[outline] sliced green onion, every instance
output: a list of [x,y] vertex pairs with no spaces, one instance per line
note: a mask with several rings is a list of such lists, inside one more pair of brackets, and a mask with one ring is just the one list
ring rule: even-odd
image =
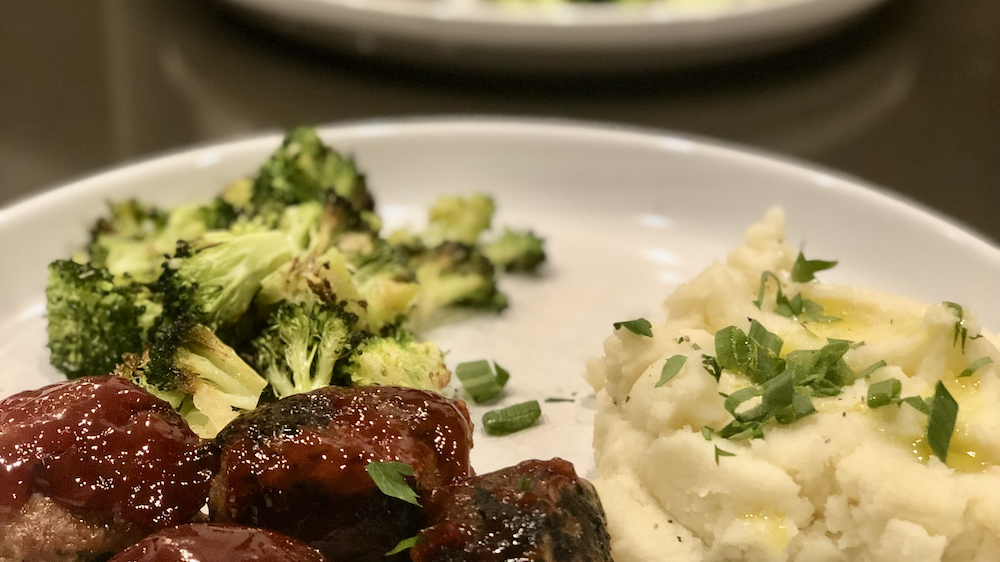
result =
[[870,385],[868,389],[866,401],[869,408],[874,409],[899,402],[901,391],[901,382],[896,379],[888,379]]
[[409,464],[394,461],[384,462],[370,462],[365,469],[381,492],[387,496],[399,499],[408,503],[419,506],[416,494],[403,477],[415,475],[413,469]]
[[484,360],[460,363],[456,368],[455,373],[465,389],[475,402],[482,402],[490,399],[499,394],[509,379],[509,373],[498,365],[494,364],[496,368],[496,376],[493,372],[488,361]]
[[934,453],[942,462],[946,462],[950,441],[953,434],[959,408],[957,403],[942,382],[938,381],[935,390],[933,401],[930,407],[930,412],[926,430],[927,441]]
[[975,371],[984,366],[993,362],[991,357],[981,357],[968,365],[958,376],[958,378],[962,378],[971,376]]
[[426,541],[425,537],[421,535],[417,535],[400,540],[394,548],[385,554],[385,556],[391,556],[402,552],[409,549],[418,544]]
[[683,367],[688,357],[684,355],[674,355],[665,361],[661,371],[661,375],[659,380],[653,387],[659,387],[665,384],[675,377]]
[[642,318],[630,321],[616,322],[613,324],[615,331],[623,327],[629,331],[640,336],[651,337],[653,336],[650,322]]
[[493,410],[485,413],[482,420],[485,431],[489,434],[498,436],[507,435],[530,427],[537,421],[541,414],[541,410],[538,401],[530,401],[497,410]]

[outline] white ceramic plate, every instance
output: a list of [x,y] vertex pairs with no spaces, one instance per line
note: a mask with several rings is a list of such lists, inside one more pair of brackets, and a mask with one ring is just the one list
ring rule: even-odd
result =
[[510,70],[631,70],[747,57],[788,47],[831,32],[885,0],[652,0],[621,4],[582,4],[545,0],[224,0],[261,21],[289,35],[326,47],[462,67],[503,68]]
[[[806,242],[810,257],[841,260],[841,264],[822,278],[897,292],[925,302],[953,300],[973,308],[987,326],[1000,327],[1000,250],[956,225],[849,179],[786,161],[675,136],[558,122],[487,120],[438,120],[356,124],[322,129],[323,137],[338,148],[354,153],[369,179],[383,215],[396,224],[420,218],[435,195],[479,190],[493,194],[499,206],[497,225],[531,226],[546,237],[550,261],[539,278],[504,278],[512,306],[500,316],[481,316],[427,335],[449,350],[449,365],[478,358],[494,359],[513,374],[505,394],[497,404],[471,408],[477,425],[484,410],[532,399],[575,397],[574,403],[544,403],[540,425],[509,437],[491,438],[477,429],[472,463],[482,472],[530,458],[565,457],[586,474],[591,470],[592,392],[582,379],[586,358],[599,355],[613,322],[643,316],[661,321],[660,302],[677,286],[740,243],[744,229],[776,204],[786,208],[792,243]],[[235,178],[251,173],[280,141],[278,134],[173,154],[82,180],[0,211],[0,260],[6,273],[0,279],[0,396],[61,379],[47,363],[43,292],[48,262],[68,255],[87,240],[87,228],[104,210],[105,201],[135,196],[164,206],[208,199]]]

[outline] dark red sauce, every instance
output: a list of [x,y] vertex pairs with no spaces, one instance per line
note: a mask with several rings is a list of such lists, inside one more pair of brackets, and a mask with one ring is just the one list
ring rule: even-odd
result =
[[195,524],[170,528],[150,536],[112,558],[111,562],[326,562],[322,555],[302,542],[271,531],[234,525],[216,524]]
[[171,406],[123,378],[113,376],[83,378],[20,393],[0,401],[0,520],[21,508],[33,492],[43,494],[73,511],[98,514],[150,529],[157,529],[189,521],[205,503],[211,478],[216,470],[218,461],[215,447],[194,434]]

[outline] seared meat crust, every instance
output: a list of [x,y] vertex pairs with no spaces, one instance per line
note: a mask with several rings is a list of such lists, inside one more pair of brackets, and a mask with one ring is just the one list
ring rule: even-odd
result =
[[610,539],[602,506],[592,485],[575,474],[572,464],[561,459],[546,461],[533,460],[477,477],[436,492],[427,505],[432,525],[421,532],[422,542],[410,550],[413,562],[607,562],[611,560]]
[[472,428],[465,405],[431,392],[395,387],[327,387],[309,393],[290,396],[239,417],[216,438],[222,449],[222,469],[213,483],[209,505],[213,520],[270,528],[310,543],[331,560],[385,560],[384,554],[401,539],[415,534],[425,524],[421,508],[381,494],[364,468],[372,461],[399,461],[414,467],[412,484],[422,497],[432,490],[468,476]]

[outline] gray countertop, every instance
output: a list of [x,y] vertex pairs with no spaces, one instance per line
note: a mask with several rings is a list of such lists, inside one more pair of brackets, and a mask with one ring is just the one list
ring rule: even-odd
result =
[[995,0],[895,0],[831,38],[791,51],[752,61],[639,75],[542,78],[461,74],[316,51],[261,30],[212,3],[195,0],[107,0],[75,1],[0,0],[4,16],[0,22],[0,206],[80,175],[179,147],[297,125],[397,116],[474,114],[571,118],[670,130],[753,146],[842,171],[884,187],[964,223],[996,241],[1000,239],[1000,3]]

